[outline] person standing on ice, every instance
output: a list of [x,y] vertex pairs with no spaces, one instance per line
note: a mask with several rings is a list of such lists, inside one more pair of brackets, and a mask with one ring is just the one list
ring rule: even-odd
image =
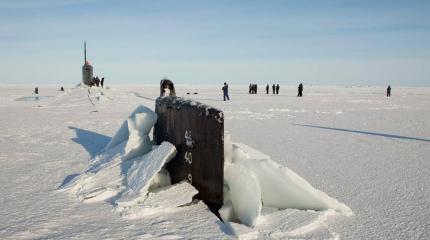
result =
[[276,94],[278,95],[280,87],[278,83],[276,86]]
[[99,87],[100,81],[99,77],[97,76],[96,75],[95,82],[96,87]]
[[387,90],[387,97],[390,97],[391,95],[391,87],[392,86],[388,85]]
[[297,97],[302,97],[303,89],[303,85],[301,82],[298,87],[298,93]]
[[266,90],[266,94],[269,94],[269,85],[267,83]]
[[103,88],[104,82],[104,78],[103,76],[100,83],[102,88]]
[[273,94],[275,94],[276,88],[275,84],[272,85],[272,90]]
[[225,102],[227,98],[228,101],[229,100],[228,89],[228,85],[225,81],[224,83],[224,86],[222,87],[223,93],[223,97]]

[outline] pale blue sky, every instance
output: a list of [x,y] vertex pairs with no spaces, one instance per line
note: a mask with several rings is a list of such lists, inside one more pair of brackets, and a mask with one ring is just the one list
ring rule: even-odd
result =
[[227,80],[230,84],[267,83],[294,84],[299,83],[323,85],[390,85],[430,86],[430,1],[379,1],[375,0],[347,1],[310,1],[305,0],[277,1],[235,1],[219,0],[173,1],[55,0],[0,0],[0,83],[59,84],[75,84],[81,80],[81,67],[83,63],[83,40],[87,41],[88,57],[93,64],[96,75],[104,76],[110,84],[157,84],[165,75],[177,83],[219,84]]

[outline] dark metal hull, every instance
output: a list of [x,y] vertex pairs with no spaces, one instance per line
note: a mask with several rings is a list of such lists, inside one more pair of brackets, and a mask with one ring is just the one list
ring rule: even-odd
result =
[[214,211],[219,209],[223,203],[223,194],[224,136],[224,121],[223,112],[207,105],[177,97],[161,97],[156,100],[156,105],[155,110],[158,116],[158,119],[154,129],[154,140],[159,144],[163,141],[168,141],[176,146],[178,152],[175,158],[166,165],[171,177],[172,183],[176,183],[187,179],[200,193],[195,197],[202,200]]

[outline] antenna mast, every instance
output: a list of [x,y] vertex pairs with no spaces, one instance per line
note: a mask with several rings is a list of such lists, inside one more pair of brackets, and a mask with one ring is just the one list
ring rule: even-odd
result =
[[86,41],[84,41],[84,64],[88,63],[87,62],[86,53]]

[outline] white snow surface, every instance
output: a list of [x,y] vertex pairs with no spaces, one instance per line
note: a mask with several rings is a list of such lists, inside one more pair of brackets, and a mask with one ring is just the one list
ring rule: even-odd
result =
[[[137,219],[126,212],[112,211],[112,202],[96,201],[88,204],[62,190],[61,186],[73,185],[81,172],[94,173],[120,160],[125,151],[126,142],[121,141],[115,146],[100,154],[132,111],[140,105],[154,107],[154,100],[159,93],[159,86],[116,86],[105,89],[66,88],[66,92],[59,92],[57,86],[39,86],[39,99],[31,93],[35,86],[4,86],[0,87],[0,214],[0,239],[262,239],[430,239],[430,160],[430,88],[392,87],[392,98],[385,98],[385,87],[367,87],[305,86],[304,98],[296,98],[296,86],[281,86],[280,95],[247,94],[247,86],[230,86],[230,102],[223,102],[220,86],[175,85],[177,94],[208,104],[224,111],[225,127],[235,142],[241,142],[269,155],[274,162],[295,172],[317,189],[347,205],[355,215],[347,216],[334,210],[321,211],[292,209],[281,210],[264,206],[253,227],[232,223],[223,223],[212,214],[202,202],[184,205],[195,190],[189,186],[178,185],[168,186],[152,197],[172,196],[185,189],[184,198],[172,203],[149,201],[147,210],[135,211]],[[108,199],[113,192],[118,192],[114,181],[108,189],[101,198]],[[153,180],[162,187],[168,177],[157,174]],[[150,212],[158,206],[171,210]],[[113,174],[121,172],[112,165]],[[199,92],[196,96],[185,92]],[[228,205],[223,212],[228,215]],[[113,175],[106,173],[111,181]]]

